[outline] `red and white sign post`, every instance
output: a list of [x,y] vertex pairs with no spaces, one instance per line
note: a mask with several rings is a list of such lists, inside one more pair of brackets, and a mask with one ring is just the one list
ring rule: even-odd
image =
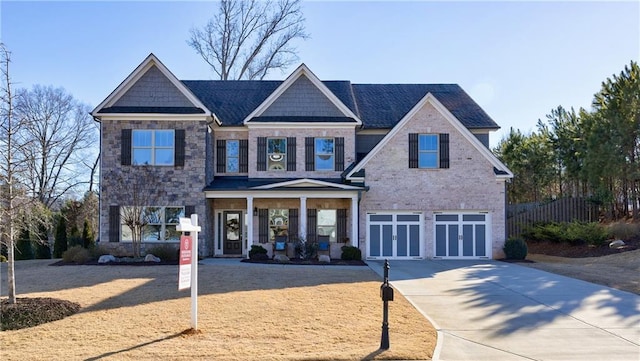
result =
[[197,288],[198,284],[198,272],[197,268],[198,256],[198,233],[201,229],[198,225],[197,215],[193,214],[190,218],[180,218],[180,222],[176,229],[183,234],[180,240],[179,272],[178,289],[181,290],[191,288],[191,328],[197,330],[197,298],[198,292]]

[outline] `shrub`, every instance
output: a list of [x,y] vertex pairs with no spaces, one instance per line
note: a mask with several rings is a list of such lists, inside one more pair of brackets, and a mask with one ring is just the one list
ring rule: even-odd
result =
[[628,240],[640,234],[640,224],[632,223],[617,222],[610,224],[607,228],[607,232],[610,238]]
[[173,262],[177,261],[179,258],[179,249],[175,246],[167,244],[162,245],[157,245],[150,248],[146,250],[146,254],[152,254],[157,257],[162,261]]
[[526,242],[524,240],[517,238],[509,238],[505,243],[503,250],[507,259],[519,260],[523,260],[527,257],[528,249]]
[[38,259],[50,259],[51,257],[51,251],[49,245],[46,241],[40,241],[36,243],[35,248],[35,258]]
[[102,255],[108,255],[110,254],[109,250],[104,247],[100,245],[88,249],[89,253],[90,259],[94,260],[98,260]]
[[608,236],[606,229],[598,223],[594,222],[589,223],[573,222],[567,225],[567,237],[570,244],[579,244],[586,243],[590,245],[597,246],[604,244]]
[[544,241],[548,241],[558,243],[567,241],[566,224],[553,222],[549,223],[539,223],[525,228],[522,233],[521,236],[528,241],[539,242]]
[[67,243],[66,220],[64,216],[61,216],[56,227],[54,243],[54,247],[53,256],[55,258],[61,258],[63,253],[67,250],[68,246]]
[[267,253],[269,252],[266,249],[260,245],[251,245],[251,248],[249,252],[249,258],[252,260],[264,260],[268,259]]
[[83,264],[89,261],[90,257],[89,251],[81,246],[75,246],[70,248],[65,252],[63,253],[62,258],[64,262],[80,264]]
[[341,249],[342,250],[341,257],[342,260],[361,260],[362,258],[361,251],[359,248],[352,246],[342,246]]
[[0,263],[7,262],[7,259],[4,255],[0,254]]
[[308,260],[317,257],[318,244],[315,242],[307,242],[304,238],[300,238],[295,242],[294,249],[297,257],[304,260]]
[[90,224],[86,219],[83,224],[83,228],[81,237],[82,239],[83,246],[86,248],[93,248],[95,245],[95,236]]
[[30,237],[30,232],[24,228],[20,233],[15,245],[16,251],[14,256],[16,260],[29,260],[34,258],[33,249]]

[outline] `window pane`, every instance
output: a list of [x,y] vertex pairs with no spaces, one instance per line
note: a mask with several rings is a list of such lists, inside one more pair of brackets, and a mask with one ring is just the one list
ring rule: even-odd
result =
[[337,215],[337,211],[334,209],[331,210],[327,209],[319,209],[321,210],[317,210],[317,224],[320,226],[331,226],[336,225]]
[[156,149],[155,152],[155,165],[173,165],[174,161],[174,153],[173,149]]
[[158,147],[173,147],[174,145],[174,131],[172,130],[156,130],[155,133],[155,146]]
[[185,217],[184,208],[180,207],[166,207],[165,210],[165,222],[168,224],[178,224],[179,222],[179,218],[181,217]]
[[429,151],[427,150],[435,151],[437,150],[438,144],[437,135],[433,134],[421,134],[419,137],[419,150],[422,151]]
[[239,154],[239,141],[237,140],[227,140],[226,143],[226,155],[232,157],[237,157]]
[[134,147],[150,147],[152,144],[152,131],[150,130],[133,130],[132,133],[132,143]]
[[178,232],[175,225],[168,225],[167,227],[166,225],[165,236],[165,240],[172,241],[179,240],[182,232]]
[[419,156],[419,168],[436,168],[437,166],[438,159],[437,158],[437,154],[435,153],[420,153]]
[[238,158],[227,158],[226,171],[227,172],[231,173],[235,172],[239,172],[239,162]]
[[124,241],[132,241],[132,234],[131,230],[127,225],[123,224],[121,226],[121,240]]
[[144,213],[144,219],[150,224],[161,224],[163,219],[162,214],[162,208],[160,207],[146,207],[144,210],[143,215]]
[[334,170],[334,156],[332,155],[316,155],[315,160],[315,169],[318,170]]
[[152,164],[151,149],[134,149],[133,152],[133,159],[132,161],[134,165],[148,165]]
[[334,139],[332,138],[316,138],[315,141],[315,146],[316,154],[333,154],[334,152]]
[[282,154],[286,153],[286,139],[282,138],[269,138],[268,141],[268,153],[272,154],[273,153],[282,153]]
[[288,236],[288,209],[269,209],[269,218],[270,236],[270,240],[274,240],[276,236]]
[[160,225],[148,225],[143,229],[143,233],[142,240],[145,241],[154,241],[161,240],[162,238],[161,229],[162,231],[162,226]]

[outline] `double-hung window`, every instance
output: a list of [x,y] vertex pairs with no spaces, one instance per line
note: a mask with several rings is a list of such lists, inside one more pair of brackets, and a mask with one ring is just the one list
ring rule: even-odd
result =
[[330,236],[330,242],[336,242],[337,238],[336,230],[337,222],[337,209],[318,209],[317,212],[317,236]]
[[267,138],[267,164],[268,170],[273,171],[285,171],[287,163],[287,138]]
[[418,164],[419,168],[438,168],[438,135],[434,134],[419,134],[418,139]]
[[174,166],[175,138],[174,130],[132,130],[132,163],[135,165],[149,165]]
[[334,147],[334,138],[315,138],[315,170],[320,171],[333,171],[334,169],[335,156]]
[[239,140],[226,140],[226,172],[233,173],[239,172],[239,152],[240,154],[239,147]]

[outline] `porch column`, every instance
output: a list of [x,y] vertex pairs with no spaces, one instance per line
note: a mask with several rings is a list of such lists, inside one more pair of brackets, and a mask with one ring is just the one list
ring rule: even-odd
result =
[[254,220],[253,209],[254,208],[253,201],[253,196],[247,196],[246,201],[247,207],[246,211],[247,219],[247,228],[246,233],[247,231],[246,237],[247,241],[246,250],[246,257],[249,258],[249,251],[253,242],[253,234],[254,236],[253,227]]
[[298,222],[299,224],[299,237],[303,237],[306,241],[307,239],[307,235],[306,231],[307,227],[307,207],[306,203],[307,199],[306,197],[300,197],[300,205],[299,218]]
[[351,246],[358,247],[359,240],[358,227],[359,222],[358,209],[358,195],[354,195],[351,199],[351,217],[352,223],[351,238]]

